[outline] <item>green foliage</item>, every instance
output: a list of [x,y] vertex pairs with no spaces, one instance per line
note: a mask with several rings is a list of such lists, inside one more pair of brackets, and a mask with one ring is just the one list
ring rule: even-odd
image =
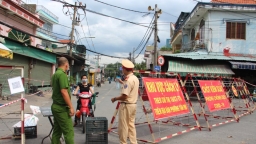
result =
[[177,50],[173,53],[180,53],[180,50]]
[[160,50],[161,51],[172,51],[172,48],[161,47]]
[[143,60],[141,63],[136,63],[135,65],[135,69],[138,70],[146,70],[146,64]]
[[[122,66],[120,62],[119,64],[118,62],[114,64],[110,64],[106,65],[105,70],[105,77],[116,77],[117,75],[121,75],[122,71],[121,73],[120,68]],[[135,68],[133,69],[140,70],[146,70],[146,64],[144,61],[140,63],[135,63],[134,66],[135,64]],[[138,76],[140,75],[135,73],[136,76]]]

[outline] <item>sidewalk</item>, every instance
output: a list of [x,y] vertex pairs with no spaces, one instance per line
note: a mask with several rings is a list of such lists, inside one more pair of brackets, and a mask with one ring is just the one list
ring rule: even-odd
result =
[[[12,136],[14,132],[14,128],[12,126],[16,123],[20,121],[21,117],[20,113],[21,109],[21,101],[19,101],[17,102],[4,107],[0,108],[0,128],[1,126],[0,133],[0,138]],[[24,109],[24,113],[31,114],[32,114],[32,110],[30,109],[30,105],[39,106],[43,106],[48,104],[51,103],[51,93],[49,92],[45,92],[44,95],[44,97],[42,97],[35,95],[29,96],[25,96],[26,101],[27,99],[27,103],[25,103]],[[17,96],[12,96],[11,95],[10,100],[0,100],[0,104],[4,104],[12,102],[12,101],[20,99],[20,95],[15,95]],[[12,143],[12,140],[0,140],[0,143]],[[39,118],[39,122],[41,120],[43,120]]]

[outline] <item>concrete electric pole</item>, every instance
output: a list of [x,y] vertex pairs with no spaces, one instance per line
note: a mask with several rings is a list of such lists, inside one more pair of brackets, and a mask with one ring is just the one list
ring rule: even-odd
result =
[[77,11],[76,3],[75,1],[74,14],[73,12],[72,24],[72,28],[70,38],[71,36],[70,40],[70,44],[71,42],[69,54],[72,58],[72,54],[73,44],[74,38],[75,24],[77,23],[76,19],[76,15]]
[[[97,65],[97,71],[96,78],[100,77],[99,76],[99,72],[98,73],[99,65],[99,60],[101,59],[99,54],[95,56],[97,57],[93,58],[96,59],[97,63],[96,61]],[[100,76],[101,78],[102,76],[103,75]]]
[[153,11],[155,12],[154,17],[155,18],[154,21],[154,55],[153,68],[153,70],[156,65],[157,67],[157,51],[158,53],[157,48],[157,42],[159,41],[158,38],[158,34],[157,21],[159,17],[159,16],[162,12],[162,10],[157,8],[157,4],[155,4],[155,9],[152,9],[150,5],[148,8],[149,11]]
[[135,48],[133,48],[133,53],[132,62],[135,63]]

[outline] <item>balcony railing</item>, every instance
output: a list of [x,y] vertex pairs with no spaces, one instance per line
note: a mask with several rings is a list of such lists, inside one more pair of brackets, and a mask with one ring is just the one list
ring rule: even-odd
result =
[[182,50],[190,50],[200,48],[206,48],[207,45],[206,44],[204,40],[193,40],[187,43],[182,45]]
[[37,10],[36,8],[37,11],[40,10],[44,11],[46,13],[50,16],[57,20],[58,22],[58,17],[55,15],[50,11],[48,9],[41,5],[37,5]]
[[37,28],[37,31],[47,35],[51,37],[52,38],[57,40],[57,37],[53,35],[53,33],[51,31],[43,29],[44,28]]

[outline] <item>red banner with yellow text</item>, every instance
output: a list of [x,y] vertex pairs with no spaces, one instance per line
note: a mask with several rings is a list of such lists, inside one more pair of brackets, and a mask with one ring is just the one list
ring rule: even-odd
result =
[[224,109],[226,109],[230,108],[230,105],[229,100],[228,100],[222,85],[220,81],[216,80],[198,80],[200,86],[203,94],[205,98],[205,100],[208,106],[210,112],[216,111]]
[[151,78],[143,78],[144,85],[149,99],[154,116],[155,120],[157,120],[170,117],[184,114],[189,113],[189,110],[187,105],[180,87],[178,81],[175,79],[171,79]]

